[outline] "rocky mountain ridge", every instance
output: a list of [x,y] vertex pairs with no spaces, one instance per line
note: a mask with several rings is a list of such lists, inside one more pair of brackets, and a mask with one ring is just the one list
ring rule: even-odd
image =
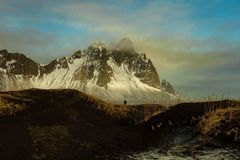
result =
[[41,65],[22,54],[18,53],[10,53],[6,50],[0,50],[0,90],[4,91],[13,90],[18,90],[32,88],[43,88],[47,89],[60,88],[67,88],[76,89],[112,102],[121,101],[127,99],[135,103],[144,98],[145,102],[155,99],[154,102],[178,97],[175,92],[168,88],[170,85],[161,84],[157,71],[149,58],[143,53],[139,54],[135,50],[132,43],[129,39],[122,39],[119,43],[111,47],[107,47],[101,42],[96,42],[92,44],[86,49],[76,51],[71,57],[64,57],[54,60],[46,65]]

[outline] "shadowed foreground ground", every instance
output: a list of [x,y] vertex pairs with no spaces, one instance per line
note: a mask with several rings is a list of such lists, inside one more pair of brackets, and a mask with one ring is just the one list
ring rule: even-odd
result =
[[[147,141],[146,137],[148,137],[141,127],[128,127],[142,121],[153,113],[158,111],[164,107],[155,104],[153,107],[143,106],[123,106],[119,105],[115,106],[89,96],[74,90],[41,90],[33,89],[31,90],[12,92],[1,92],[0,140],[0,159],[24,159],[75,159],[113,159],[122,153],[146,147]],[[132,117],[136,117],[136,120],[132,120]]]
[[46,159],[50,160],[81,159],[117,159],[126,153],[143,150],[149,147],[157,146],[161,146],[166,149],[169,139],[177,134],[171,134],[175,128],[174,126],[178,127],[186,123],[190,124],[191,131],[197,125],[190,123],[194,117],[198,117],[204,114],[209,107],[218,106],[225,107],[231,103],[238,104],[238,102],[232,101],[226,101],[206,103],[187,103],[177,105],[168,109],[160,105],[141,105],[135,106],[115,105],[109,104],[97,99],[74,90],[44,90],[33,89],[29,90],[12,92],[1,92],[0,123],[0,159],[11,160]]

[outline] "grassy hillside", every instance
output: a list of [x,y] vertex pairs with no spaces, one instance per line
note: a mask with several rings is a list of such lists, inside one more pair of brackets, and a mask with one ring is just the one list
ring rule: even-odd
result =
[[203,102],[185,103],[181,103],[176,105],[169,108],[164,112],[152,117],[148,122],[148,125],[152,126],[152,125],[156,127],[157,125],[161,124],[161,126],[175,126],[173,125],[177,123],[188,122],[197,121],[201,119],[201,115],[202,116],[210,111],[213,111],[220,108],[227,108],[231,106],[239,106],[240,102],[239,101],[227,100],[223,100],[219,101],[213,101]]
[[1,99],[0,108],[0,159],[49,159],[77,159],[81,156],[81,159],[104,159],[110,156],[112,159],[120,153],[142,148],[146,147],[147,141],[144,137],[148,137],[141,127],[133,127],[133,125],[144,122],[152,115],[160,112],[165,107],[158,105],[140,105],[136,106],[114,105],[107,103],[93,97],[74,90],[47,90],[31,89],[31,90],[7,92],[0,92]]
[[240,109],[239,105],[234,107],[222,108],[211,111],[205,114],[202,118],[200,122],[200,126],[201,132],[205,135],[213,136],[222,139],[223,137],[223,139],[231,141],[232,140],[236,142],[240,142]]
[[[184,103],[169,107],[165,107],[157,104],[147,105],[116,105],[110,104],[75,90],[48,90],[30,89],[30,90],[6,92],[0,92],[0,159],[9,160],[26,160],[30,159],[43,160],[51,160],[82,159],[86,160],[99,159],[119,159],[122,154],[146,149],[149,147],[158,147],[162,150],[167,150],[170,146],[174,146],[181,139],[187,136],[192,141],[196,135],[215,135],[215,131],[219,132],[230,133],[238,140],[239,136],[239,132],[235,132],[237,126],[239,130],[238,108],[235,106],[240,106],[240,102],[227,100],[221,101],[194,103]],[[227,128],[231,123],[233,127]],[[228,123],[223,123],[226,119]],[[189,147],[193,146],[192,142]],[[230,106],[235,108],[228,108]]]
[[221,101],[212,101],[204,102],[188,103],[184,103],[178,104],[169,108],[165,111],[151,118],[145,123],[141,124],[153,132],[148,136],[156,138],[154,142],[152,142],[152,146],[159,149],[161,153],[168,155],[171,151],[171,154],[183,157],[196,157],[201,156],[202,153],[217,149],[221,150],[228,149],[227,154],[232,151],[237,152],[231,155],[233,159],[237,159],[240,157],[239,153],[240,149],[239,141],[240,125],[239,116],[240,102],[231,100],[223,100]]

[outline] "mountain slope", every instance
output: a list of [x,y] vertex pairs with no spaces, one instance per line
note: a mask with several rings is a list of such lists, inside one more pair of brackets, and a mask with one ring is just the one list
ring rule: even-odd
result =
[[5,50],[0,51],[0,90],[4,91],[13,90],[18,90],[32,88],[39,88],[48,89],[63,88],[76,89],[110,102],[121,103],[126,99],[131,103],[168,103],[173,100],[177,100],[178,96],[174,92],[170,92],[161,86],[158,74],[150,59],[148,59],[144,53],[138,54],[133,47],[132,42],[128,39],[124,39],[114,46],[115,47],[107,48],[102,42],[96,42],[92,44],[86,49],[75,52],[72,56],[60,58],[53,61],[46,65],[41,65],[26,57],[25,55],[16,53],[9,53]]

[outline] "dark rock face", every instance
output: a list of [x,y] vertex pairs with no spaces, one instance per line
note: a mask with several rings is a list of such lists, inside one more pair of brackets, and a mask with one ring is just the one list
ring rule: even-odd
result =
[[113,51],[111,54],[112,57],[118,65],[125,64],[128,66],[129,71],[131,71],[134,75],[140,79],[140,81],[146,84],[155,88],[160,88],[160,82],[158,74],[155,68],[150,59],[147,59],[146,54],[142,53],[142,54],[135,53],[133,54],[128,52],[122,51]]
[[74,76],[74,80],[80,80],[82,82],[86,82],[88,80],[92,79],[94,76],[94,65],[87,60],[85,64],[79,69],[77,70],[79,71],[75,72]]
[[5,49],[1,50],[0,49],[0,54],[3,55],[7,55],[8,53],[9,52]]
[[155,68],[150,59],[147,59],[145,54],[143,52],[140,56],[139,54],[138,57],[132,62],[131,69],[135,74],[134,75],[140,79],[140,81],[146,84],[155,88],[160,88],[160,82],[158,74]]
[[100,62],[99,66],[101,67],[96,68],[99,74],[98,76],[97,83],[99,86],[104,87],[106,88],[108,83],[111,81],[111,78],[113,74],[112,68],[109,66],[108,65],[106,61],[102,61],[104,62]]
[[67,69],[68,67],[68,59],[66,57],[62,57],[62,58],[54,60],[48,64],[44,66],[42,66],[41,71],[41,75],[45,73],[45,74],[49,74],[50,73],[56,69],[61,69],[59,68]]
[[29,58],[28,59],[25,55],[18,53],[8,53],[8,51],[6,50],[1,50],[0,53],[0,66],[2,69],[6,69],[6,71],[8,74],[12,74],[17,75],[22,74],[27,76],[32,75],[37,76],[38,74],[39,69],[39,65],[35,62]]
[[138,54],[137,53],[133,54],[128,52],[119,50],[117,51],[118,50],[114,50],[112,51],[111,52],[111,56],[119,66],[125,61],[128,62],[134,61],[133,60],[138,57]]
[[[113,74],[113,71],[111,67],[109,66],[108,66],[107,62],[109,59],[109,55],[107,55],[107,50],[103,44],[99,42],[99,44],[93,44],[88,47],[88,50],[84,50],[83,52],[80,51],[76,52],[73,56],[75,58],[85,56],[87,60],[84,63],[80,69],[75,73],[74,78],[75,80],[79,80],[85,82],[88,80],[91,80],[92,78],[96,79],[96,82],[98,86],[107,88],[107,85],[110,81]],[[94,73],[96,70],[97,75],[94,75]]]
[[177,93],[176,92],[173,87],[168,81],[164,80],[161,82],[161,86],[165,89],[166,92],[173,94]]
[[82,51],[80,50],[76,51],[72,56],[72,58],[77,59],[77,58],[81,58],[83,56],[81,55]]

